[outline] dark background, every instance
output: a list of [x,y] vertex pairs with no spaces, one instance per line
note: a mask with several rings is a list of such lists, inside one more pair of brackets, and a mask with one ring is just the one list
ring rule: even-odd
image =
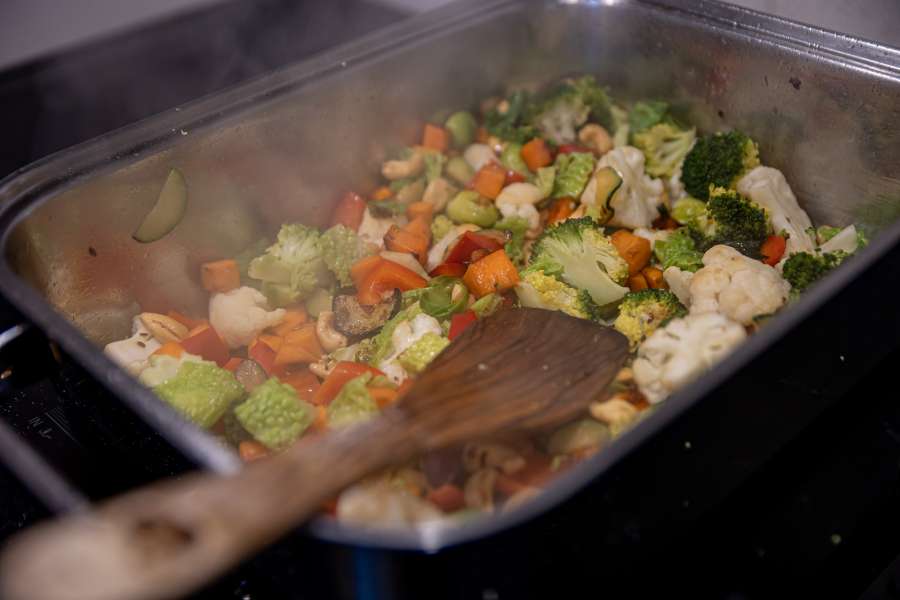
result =
[[[690,535],[656,551],[653,563],[646,565],[649,581],[635,582],[635,595],[666,590],[674,597],[772,598],[807,589],[810,596],[841,598],[900,597],[900,578],[895,582],[892,564],[900,550],[900,409],[894,384],[900,353],[898,349],[839,403],[827,411],[721,505],[701,518]],[[252,2],[225,2],[0,72],[0,177],[58,150],[206,94],[220,90],[402,18],[396,10],[352,0],[310,3],[267,0]],[[44,415],[74,387],[65,382],[79,378],[81,372],[68,362],[56,363],[39,332],[33,332],[0,354],[0,373],[10,367],[16,375],[0,379],[0,414],[13,421],[30,440],[40,438],[42,425],[29,425],[35,415]],[[115,481],[103,483],[110,473],[131,467],[136,482],[144,473],[126,457],[99,457],[88,442],[69,456],[81,463],[81,475],[95,487],[90,495],[102,496],[128,486],[128,478],[117,475]],[[0,540],[47,512],[0,466]],[[248,584],[239,578],[218,589],[214,597],[241,596]],[[19,317],[0,300],[0,326],[19,322]],[[96,430],[98,438],[112,433]]]

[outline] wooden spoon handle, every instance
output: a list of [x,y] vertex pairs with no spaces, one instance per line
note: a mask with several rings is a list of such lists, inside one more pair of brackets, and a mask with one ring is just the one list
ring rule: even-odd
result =
[[[406,459],[414,451],[399,426],[381,417],[363,425],[298,444],[283,453],[252,464],[234,476],[222,477],[209,474],[192,474],[178,480],[162,482],[116,498],[87,513],[61,518],[32,528],[14,539],[5,552],[0,567],[0,597],[12,600],[39,598],[47,600],[129,600],[182,597],[280,536],[315,513],[323,502],[351,483],[385,463]],[[359,443],[377,435],[378,445]]]

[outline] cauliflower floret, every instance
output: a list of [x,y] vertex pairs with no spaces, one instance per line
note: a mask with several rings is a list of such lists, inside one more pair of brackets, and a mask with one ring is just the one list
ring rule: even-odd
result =
[[686,271],[674,266],[668,268],[663,272],[663,276],[670,289],[684,306],[689,308],[691,305],[690,285],[694,275],[692,271]]
[[378,368],[397,384],[402,383],[409,375],[397,359],[403,352],[428,333],[433,333],[439,336],[443,336],[443,331],[438,320],[424,313],[417,315],[410,320],[399,323],[393,331],[391,338],[393,353],[378,365]]
[[680,164],[669,179],[665,181],[665,185],[670,201],[674,203],[674,202],[687,196],[687,194],[683,182],[681,181],[682,171],[682,165]]
[[397,224],[396,220],[392,218],[377,218],[372,216],[368,208],[364,212],[362,221],[357,231],[358,236],[365,242],[376,246],[379,248],[384,248],[384,237],[393,224]]
[[672,320],[665,327],[658,329],[640,345],[633,367],[634,377],[641,391],[652,404],[663,400],[670,394],[693,380],[722,359],[747,337],[745,329],[739,324],[718,313],[703,313]]
[[860,242],[859,233],[854,225],[850,225],[842,230],[827,241],[820,245],[819,252],[824,253],[831,253],[841,251],[851,254],[855,252],[859,248]]
[[499,203],[498,201],[497,206],[504,218],[509,218],[520,217],[528,222],[528,231],[534,233],[540,228],[540,216],[536,208],[530,204],[519,204]]
[[107,344],[104,351],[111,359],[133,375],[138,376],[148,365],[149,357],[162,346],[153,336],[144,324],[139,314],[132,319],[132,337]]
[[690,282],[691,314],[717,312],[745,325],[751,324],[755,316],[773,313],[786,302],[791,286],[775,269],[759,261],[747,257],[727,245],[715,245],[703,255],[704,268],[696,272]]
[[477,225],[471,224],[462,224],[454,227],[442,238],[433,245],[429,251],[426,264],[427,270],[429,272],[443,262],[443,258],[447,251],[456,241],[461,236],[468,231],[477,231],[480,229]]
[[491,148],[491,147],[485,144],[479,144],[475,143],[467,147],[463,154],[463,157],[472,169],[476,172],[480,170],[485,165],[492,161],[497,161],[497,156]]
[[540,226],[540,216],[534,205],[541,201],[545,196],[538,187],[532,184],[517,182],[504,187],[496,199],[495,204],[505,218],[521,217],[528,222],[529,231],[536,233]]
[[210,323],[226,344],[232,349],[247,345],[263,330],[276,325],[281,322],[285,314],[284,308],[269,311],[266,297],[256,289],[246,286],[224,293],[214,294],[210,300],[209,307]]
[[651,251],[657,241],[665,241],[675,230],[657,230],[645,228],[638,228],[633,231],[634,235],[641,237],[649,241],[651,245]]
[[809,235],[808,231],[813,225],[808,215],[799,205],[796,198],[782,173],[778,170],[770,167],[758,166],[742,177],[737,183],[737,191],[765,209],[772,223],[774,231],[778,233],[785,231],[789,234],[783,259],[778,266],[779,270],[789,255],[799,252],[812,252],[815,246],[815,239]]
[[[613,167],[622,178],[622,184],[615,193],[610,204],[614,213],[608,224],[631,229],[651,227],[652,222],[660,215],[658,208],[665,200],[663,181],[654,179],[644,173],[645,155],[639,149],[629,146],[623,146],[614,149],[606,154],[598,161],[595,171],[607,167]],[[593,177],[581,197],[581,202],[590,205],[594,204],[596,195],[595,180]]]

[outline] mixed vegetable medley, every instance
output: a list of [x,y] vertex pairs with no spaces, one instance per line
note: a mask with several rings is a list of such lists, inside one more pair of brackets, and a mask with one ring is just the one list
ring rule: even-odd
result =
[[284,224],[274,240],[262,240],[236,256],[205,264],[198,276],[211,295],[207,315],[143,313],[135,317],[133,337],[107,345],[106,352],[187,418],[236,447],[246,462],[283,450],[300,439],[366,421],[402,397],[418,374],[473,322],[515,305],[562,311],[574,317],[611,324],[629,339],[633,355],[610,389],[600,389],[584,417],[537,438],[510,434],[423,456],[370,477],[344,491],[323,509],[343,520],[364,523],[406,523],[506,510],[534,496],[555,475],[603,448],[668,397],[714,365],[786,305],[866,243],[855,227],[814,227],[780,171],[761,164],[755,141],[740,131],[701,134],[672,114],[666,101],[650,100],[623,107],[589,76],[561,82],[538,93],[519,92],[485,101],[477,112],[459,111],[436,123],[425,123],[421,138],[381,165],[385,184],[365,194],[348,192],[337,205],[329,228],[322,230],[299,223]]

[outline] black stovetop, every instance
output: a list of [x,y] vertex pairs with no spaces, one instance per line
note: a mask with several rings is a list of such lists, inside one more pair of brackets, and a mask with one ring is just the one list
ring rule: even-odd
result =
[[[900,549],[900,408],[890,391],[900,348],[839,403],[825,413],[716,509],[700,518],[691,535],[655,552],[650,581],[635,583],[637,596],[666,590],[667,595],[722,598],[769,598],[804,589],[809,597],[900,597],[900,583],[892,564]],[[301,3],[284,0],[265,0],[252,3],[233,1],[101,41],[0,74],[0,131],[5,132],[0,153],[0,177],[55,151],[197,97],[221,89],[402,18],[402,14],[354,0],[333,0],[329,3]],[[104,393],[75,364],[51,352],[43,334],[32,329],[0,353],[0,415],[23,437],[55,459],[89,498],[100,498],[156,476],[125,455],[112,457],[105,451],[117,435],[99,423],[67,423],[59,405]],[[0,540],[49,512],[0,465]],[[280,597],[263,581],[238,574],[208,591],[209,597]],[[0,300],[0,332],[22,319]],[[136,445],[162,443],[150,435],[137,437]],[[131,476],[105,477],[107,471]],[[175,472],[190,465],[172,465]]]

